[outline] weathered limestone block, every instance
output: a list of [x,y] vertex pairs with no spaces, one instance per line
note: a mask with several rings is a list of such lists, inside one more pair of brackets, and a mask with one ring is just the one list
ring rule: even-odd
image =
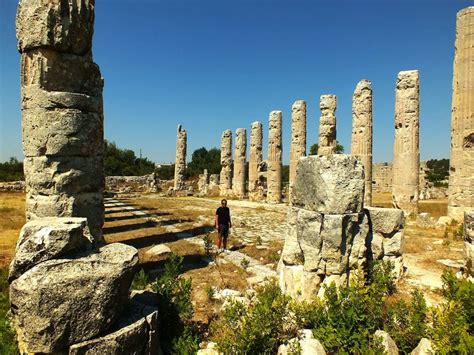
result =
[[8,182],[0,182],[0,192],[24,192],[25,190],[25,182],[23,181],[10,181]]
[[234,194],[238,197],[241,198],[245,197],[246,191],[246,155],[247,145],[246,128],[238,128],[236,131],[235,146],[234,161],[233,178],[232,185]]
[[104,211],[102,203],[103,199],[102,195],[95,192],[90,193],[82,192],[73,195],[65,194],[57,194],[49,195],[33,194],[27,193],[26,200],[26,217],[27,221],[39,218],[55,216],[60,217],[80,216],[87,218],[90,232],[98,243],[101,243],[102,237],[102,225],[104,217]]
[[377,330],[374,335],[382,340],[382,345],[387,355],[398,355],[399,353],[398,347],[394,341],[387,332],[381,330]]
[[411,71],[403,71],[398,74],[396,86],[395,121],[395,134],[394,149],[392,198],[394,207],[401,209],[408,215],[418,215],[419,185],[419,172],[420,168],[419,147],[419,75],[417,70]]
[[291,350],[291,346],[297,343],[299,344],[300,354],[303,355],[327,355],[323,347],[320,342],[316,339],[314,337],[311,329],[304,329],[299,331],[298,338],[294,338],[289,340],[288,345],[283,344],[279,346],[277,355],[289,355],[294,353]]
[[319,131],[318,155],[328,155],[336,153],[336,118],[335,113],[337,105],[336,95],[322,95],[320,98],[320,107],[321,113]]
[[472,243],[474,242],[474,211],[470,212],[464,212],[464,219],[463,228],[464,240],[465,240]]
[[186,167],[186,162],[187,140],[187,133],[181,125],[178,125],[177,131],[176,154],[175,168],[174,185],[174,190],[181,190],[185,188],[184,176]]
[[366,207],[367,210],[370,216],[370,222],[372,226],[372,230],[376,233],[380,233],[386,236],[391,236],[399,230],[403,228],[405,220],[404,216],[403,211],[396,209],[388,208]]
[[204,169],[203,174],[199,174],[198,187],[198,188],[200,195],[205,196],[208,194],[209,184],[209,175],[207,169]]
[[474,212],[464,212],[464,228],[463,232],[464,240],[464,246],[465,268],[465,274],[468,276],[474,277]]
[[267,172],[267,203],[281,203],[282,197],[282,111],[271,111],[269,117],[269,132],[268,149]]
[[435,353],[430,340],[426,338],[422,338],[417,346],[410,354],[411,355],[434,355]]
[[306,156],[306,102],[303,100],[298,100],[293,103],[292,107],[291,126],[291,135],[290,158],[289,179],[290,191],[294,181],[296,177],[296,170],[298,159],[302,157]]
[[105,181],[106,190],[118,193],[140,192],[145,193],[149,193],[158,192],[160,189],[160,180],[157,175],[153,171],[153,173],[141,176],[106,176]]
[[248,189],[249,193],[253,193],[257,190],[258,180],[258,165],[262,162],[263,134],[263,127],[261,122],[256,121],[252,123],[251,127],[250,140],[249,168],[248,178],[249,182]]
[[367,80],[361,80],[356,87],[353,95],[352,118],[353,116],[352,128],[351,154],[356,155],[360,157],[364,166],[365,178],[365,188],[364,205],[369,207],[372,203],[372,89],[371,82]]
[[58,217],[37,219],[27,223],[23,226],[17,243],[15,256],[10,265],[9,276],[9,282],[11,282],[25,272],[41,262],[61,257],[73,251],[82,251],[92,249],[94,241],[87,226],[87,220],[84,218],[59,218]]
[[362,212],[364,191],[364,169],[362,164],[358,158],[348,155],[338,154],[336,155],[326,156],[315,159],[312,156],[300,158],[298,165],[297,177],[296,177],[291,196],[291,204],[294,206],[326,214],[334,214],[355,213]]
[[58,0],[54,1],[32,0],[23,0],[19,2],[16,23],[16,27],[18,42],[18,47],[20,51],[30,50],[39,47],[50,47],[59,52],[66,52],[81,55],[87,54],[91,50],[94,18],[94,0]]
[[113,328],[111,332],[104,336],[72,345],[69,349],[69,355],[75,355],[86,354],[91,355],[114,354],[119,355],[140,354],[158,354],[159,339],[157,331],[158,327],[158,313],[155,307],[151,307],[132,301],[129,304],[125,313]]
[[220,185],[221,195],[226,196],[231,191],[232,185],[232,130],[226,130],[222,133],[221,140],[221,162]]
[[453,67],[453,83],[451,129],[451,146],[448,208],[448,215],[461,222],[464,211],[472,211],[474,207],[474,84],[474,48],[473,44],[474,38],[474,6],[469,6],[457,12],[455,52]]
[[75,257],[51,260],[40,263],[23,274],[10,284],[10,297],[14,318],[23,333],[23,340],[28,352],[42,352],[47,353],[60,351],[75,343],[90,339],[106,331],[118,318],[128,299],[128,292],[138,260],[138,252],[134,247],[116,243],[102,247],[98,252]]

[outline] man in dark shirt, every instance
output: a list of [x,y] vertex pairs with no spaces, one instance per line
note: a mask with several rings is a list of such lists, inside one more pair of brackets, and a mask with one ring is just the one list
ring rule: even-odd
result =
[[[218,241],[217,246],[219,252],[226,251],[227,253],[227,240],[229,232],[229,228],[231,228],[231,224],[230,211],[227,205],[227,200],[223,199],[221,202],[221,207],[217,208],[215,218],[215,225],[218,232]],[[221,250],[221,246],[223,247]]]

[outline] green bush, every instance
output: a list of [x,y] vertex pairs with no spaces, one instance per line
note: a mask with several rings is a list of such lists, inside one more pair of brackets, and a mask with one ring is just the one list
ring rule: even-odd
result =
[[131,287],[132,290],[142,290],[146,288],[146,287],[149,283],[149,279],[147,275],[143,269],[142,269],[137,273],[136,273],[132,282]]
[[9,298],[8,296],[9,288],[7,280],[8,274],[8,270],[5,268],[1,268],[0,271],[0,354],[5,355],[19,354],[18,350],[16,340],[14,329],[13,329],[8,316],[8,312],[10,307]]
[[0,182],[11,181],[15,181],[24,180],[23,163],[18,161],[15,157],[11,157],[8,162],[0,163]]

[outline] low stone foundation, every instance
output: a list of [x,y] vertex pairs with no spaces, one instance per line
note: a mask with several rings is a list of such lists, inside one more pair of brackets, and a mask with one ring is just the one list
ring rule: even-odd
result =
[[138,192],[145,193],[152,193],[161,191],[159,185],[160,181],[156,174],[152,173],[147,175],[141,176],[106,176],[106,191],[110,192],[121,193],[134,193]]

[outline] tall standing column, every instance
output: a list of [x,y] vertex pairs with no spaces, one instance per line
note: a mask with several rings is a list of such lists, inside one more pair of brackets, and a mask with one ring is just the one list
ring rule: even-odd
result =
[[419,183],[419,171],[420,167],[419,152],[419,75],[417,70],[403,71],[398,74],[396,86],[395,119],[395,138],[394,147],[393,170],[392,200],[395,207],[401,209],[408,215],[416,215],[418,211]]
[[268,151],[267,174],[267,203],[281,203],[282,195],[282,111],[272,111],[269,116],[269,140]]
[[222,133],[221,140],[221,162],[220,185],[220,192],[222,196],[226,196],[232,188],[232,130],[226,130]]
[[180,190],[184,189],[185,185],[184,181],[184,177],[186,166],[187,137],[186,130],[181,126],[183,125],[178,125],[177,131],[176,152],[175,168],[174,185],[174,190]]
[[336,153],[336,117],[335,113],[337,106],[337,102],[336,95],[322,95],[320,98],[320,106],[321,114],[320,121],[319,132],[318,155],[328,155]]
[[251,127],[250,142],[249,165],[249,175],[248,173],[249,186],[248,190],[250,193],[255,192],[257,188],[258,176],[258,167],[262,160],[263,130],[261,122],[256,121],[252,123]]
[[246,153],[247,145],[246,128],[239,128],[236,130],[235,147],[234,159],[233,180],[233,191],[236,196],[240,198],[244,198],[246,191]]
[[372,202],[372,137],[373,133],[372,124],[372,89],[371,82],[367,80],[361,80],[356,87],[353,95],[352,118],[353,116],[352,128],[351,154],[359,156],[364,166],[365,176],[365,183],[364,206],[371,206]]
[[457,220],[462,221],[464,212],[472,211],[474,207],[474,5],[459,11],[457,15],[456,31],[455,54],[453,68],[453,84],[451,130],[451,145],[448,205],[448,215]]
[[292,106],[291,136],[290,158],[289,177],[290,193],[291,191],[291,187],[296,177],[296,170],[298,159],[302,157],[306,156],[306,102],[302,100],[299,100],[294,102]]
[[104,183],[103,156],[103,103],[102,99],[103,81],[98,65],[92,61],[92,43],[94,16],[94,0],[53,1],[23,1],[19,2],[16,23],[17,44],[21,55],[21,98],[24,165],[26,184],[26,216],[28,220],[44,217],[86,217],[91,232],[98,242],[102,242],[102,227],[104,220],[103,195]]

